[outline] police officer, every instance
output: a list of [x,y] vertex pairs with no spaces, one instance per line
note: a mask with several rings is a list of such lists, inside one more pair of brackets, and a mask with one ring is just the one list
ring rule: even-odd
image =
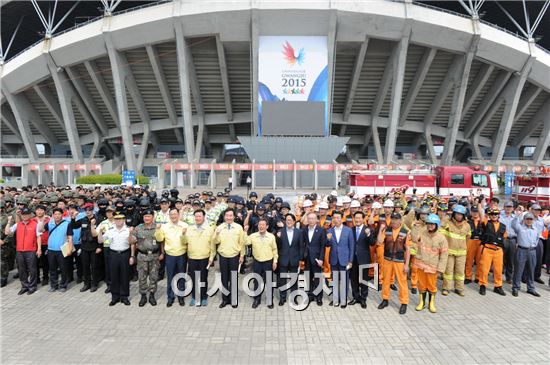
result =
[[97,223],[98,224],[107,219],[107,217],[106,210],[109,204],[108,200],[104,198],[100,198],[97,202],[98,210],[96,213]]
[[147,292],[149,295],[149,303],[153,306],[157,305],[155,294],[157,289],[158,275],[160,264],[159,260],[163,258],[159,245],[154,237],[156,226],[153,221],[154,213],[152,209],[148,209],[143,212],[143,219],[144,223],[138,225],[133,231],[130,238],[132,256],[135,256],[137,250],[137,267],[139,286],[139,290],[141,297],[139,304],[140,308],[147,303]]
[[246,204],[246,206],[247,210],[251,210],[253,211],[255,207],[258,203],[258,194],[255,192],[253,191],[249,193],[249,198]]
[[113,306],[120,302],[126,305],[130,305],[129,296],[129,265],[135,265],[135,256],[130,256],[130,245],[129,240],[130,232],[134,228],[125,226],[125,216],[121,212],[114,216],[115,227],[104,232],[99,229],[98,242],[101,243],[108,239],[110,246],[111,258],[110,262],[111,282],[111,293],[112,299],[108,306]]
[[97,255],[103,250],[96,240],[98,239],[92,235],[92,226],[97,225],[97,219],[94,215],[93,210],[93,203],[86,203],[82,206],[85,211],[85,216],[77,221],[74,217],[71,222],[73,229],[81,229],[80,233],[81,261],[84,282],[84,286],[80,289],[80,293],[89,290],[94,293],[97,290],[99,281],[99,271],[98,273],[99,259]]

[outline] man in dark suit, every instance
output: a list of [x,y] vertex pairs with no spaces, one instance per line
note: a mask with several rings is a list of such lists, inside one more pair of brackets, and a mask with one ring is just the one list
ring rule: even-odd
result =
[[[311,212],[307,214],[306,219],[308,225],[303,230],[303,238],[306,247],[304,252],[305,264],[305,269],[309,277],[308,290],[309,302],[316,300],[317,305],[321,306],[323,293],[322,288],[322,281],[319,280],[322,276],[322,270],[326,241],[326,233],[324,229],[318,225],[318,218],[316,213]],[[320,287],[321,291],[316,294],[313,293]]]
[[329,261],[330,261],[333,279],[333,301],[328,305],[340,306],[344,309],[347,305],[347,301],[349,280],[349,271],[353,266],[353,261],[355,254],[355,241],[352,229],[342,224],[342,220],[343,212],[339,211],[333,211],[332,216],[334,226],[327,231],[327,236],[328,244],[331,248]]
[[[279,258],[278,262],[279,268],[279,280],[278,285],[280,289],[289,279],[287,278],[281,278],[281,275],[285,273],[296,276],[289,280],[293,280],[290,290],[291,292],[297,290],[298,284],[297,286],[298,273],[300,261],[304,255],[304,247],[303,234],[300,229],[295,228],[296,218],[291,212],[285,215],[285,227],[280,230],[277,234],[277,239]],[[280,290],[280,297],[279,306],[285,305],[287,294],[287,290]]]
[[354,213],[353,218],[355,226],[353,229],[353,235],[356,242],[356,250],[353,261],[353,265],[350,272],[350,277],[353,299],[347,304],[352,305],[360,303],[361,307],[365,309],[367,308],[366,300],[368,293],[368,286],[359,281],[368,281],[368,269],[360,269],[359,266],[362,265],[371,264],[370,246],[374,245],[375,241],[375,235],[368,227],[364,225],[365,217],[364,213],[361,210]]

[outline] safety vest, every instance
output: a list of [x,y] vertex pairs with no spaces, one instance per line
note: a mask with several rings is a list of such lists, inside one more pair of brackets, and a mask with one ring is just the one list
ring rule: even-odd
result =
[[36,232],[37,226],[37,220],[31,219],[27,223],[21,222],[17,223],[16,230],[16,251],[37,251],[37,236]]
[[345,218],[345,223],[347,227],[353,228],[355,226],[353,220],[353,216],[352,218],[351,212],[348,212]]
[[481,238],[483,234],[483,225],[481,221],[482,220],[477,220],[477,226],[476,224],[476,220],[475,222],[472,218],[469,222],[472,232],[471,239],[477,239],[477,240],[481,239]]
[[482,244],[495,244],[500,247],[504,247],[504,235],[506,232],[506,228],[505,224],[501,223],[499,225],[498,231],[495,231],[494,223],[491,220],[484,225],[484,232],[482,236]]
[[326,230],[328,230],[332,225],[332,217],[329,215],[327,215],[323,218],[325,219],[321,218],[320,223],[321,226]]
[[391,261],[398,262],[404,262],[405,255],[406,241],[408,231],[405,227],[401,227],[396,239],[393,238],[393,229],[389,226],[385,229],[384,252],[384,258]]

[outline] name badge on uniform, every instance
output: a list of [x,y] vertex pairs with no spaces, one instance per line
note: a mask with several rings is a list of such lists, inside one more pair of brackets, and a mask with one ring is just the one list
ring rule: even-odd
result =
[[88,226],[88,224],[82,224],[81,227],[83,228],[87,228]]

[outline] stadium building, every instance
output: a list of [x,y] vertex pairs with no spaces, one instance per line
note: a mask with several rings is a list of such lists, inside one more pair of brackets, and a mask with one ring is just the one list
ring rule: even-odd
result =
[[1,121],[2,176],[22,179],[22,183],[71,183],[79,175],[133,170],[158,179],[159,186],[221,186],[232,176],[238,184],[252,174],[255,185],[336,186],[340,164],[407,165],[417,163],[440,165],[472,163],[495,166],[519,164],[537,166],[549,163],[550,116],[550,41],[539,36],[550,34],[548,2],[489,2],[479,1],[447,2],[314,0],[306,1],[238,0],[111,1],[2,1]]

